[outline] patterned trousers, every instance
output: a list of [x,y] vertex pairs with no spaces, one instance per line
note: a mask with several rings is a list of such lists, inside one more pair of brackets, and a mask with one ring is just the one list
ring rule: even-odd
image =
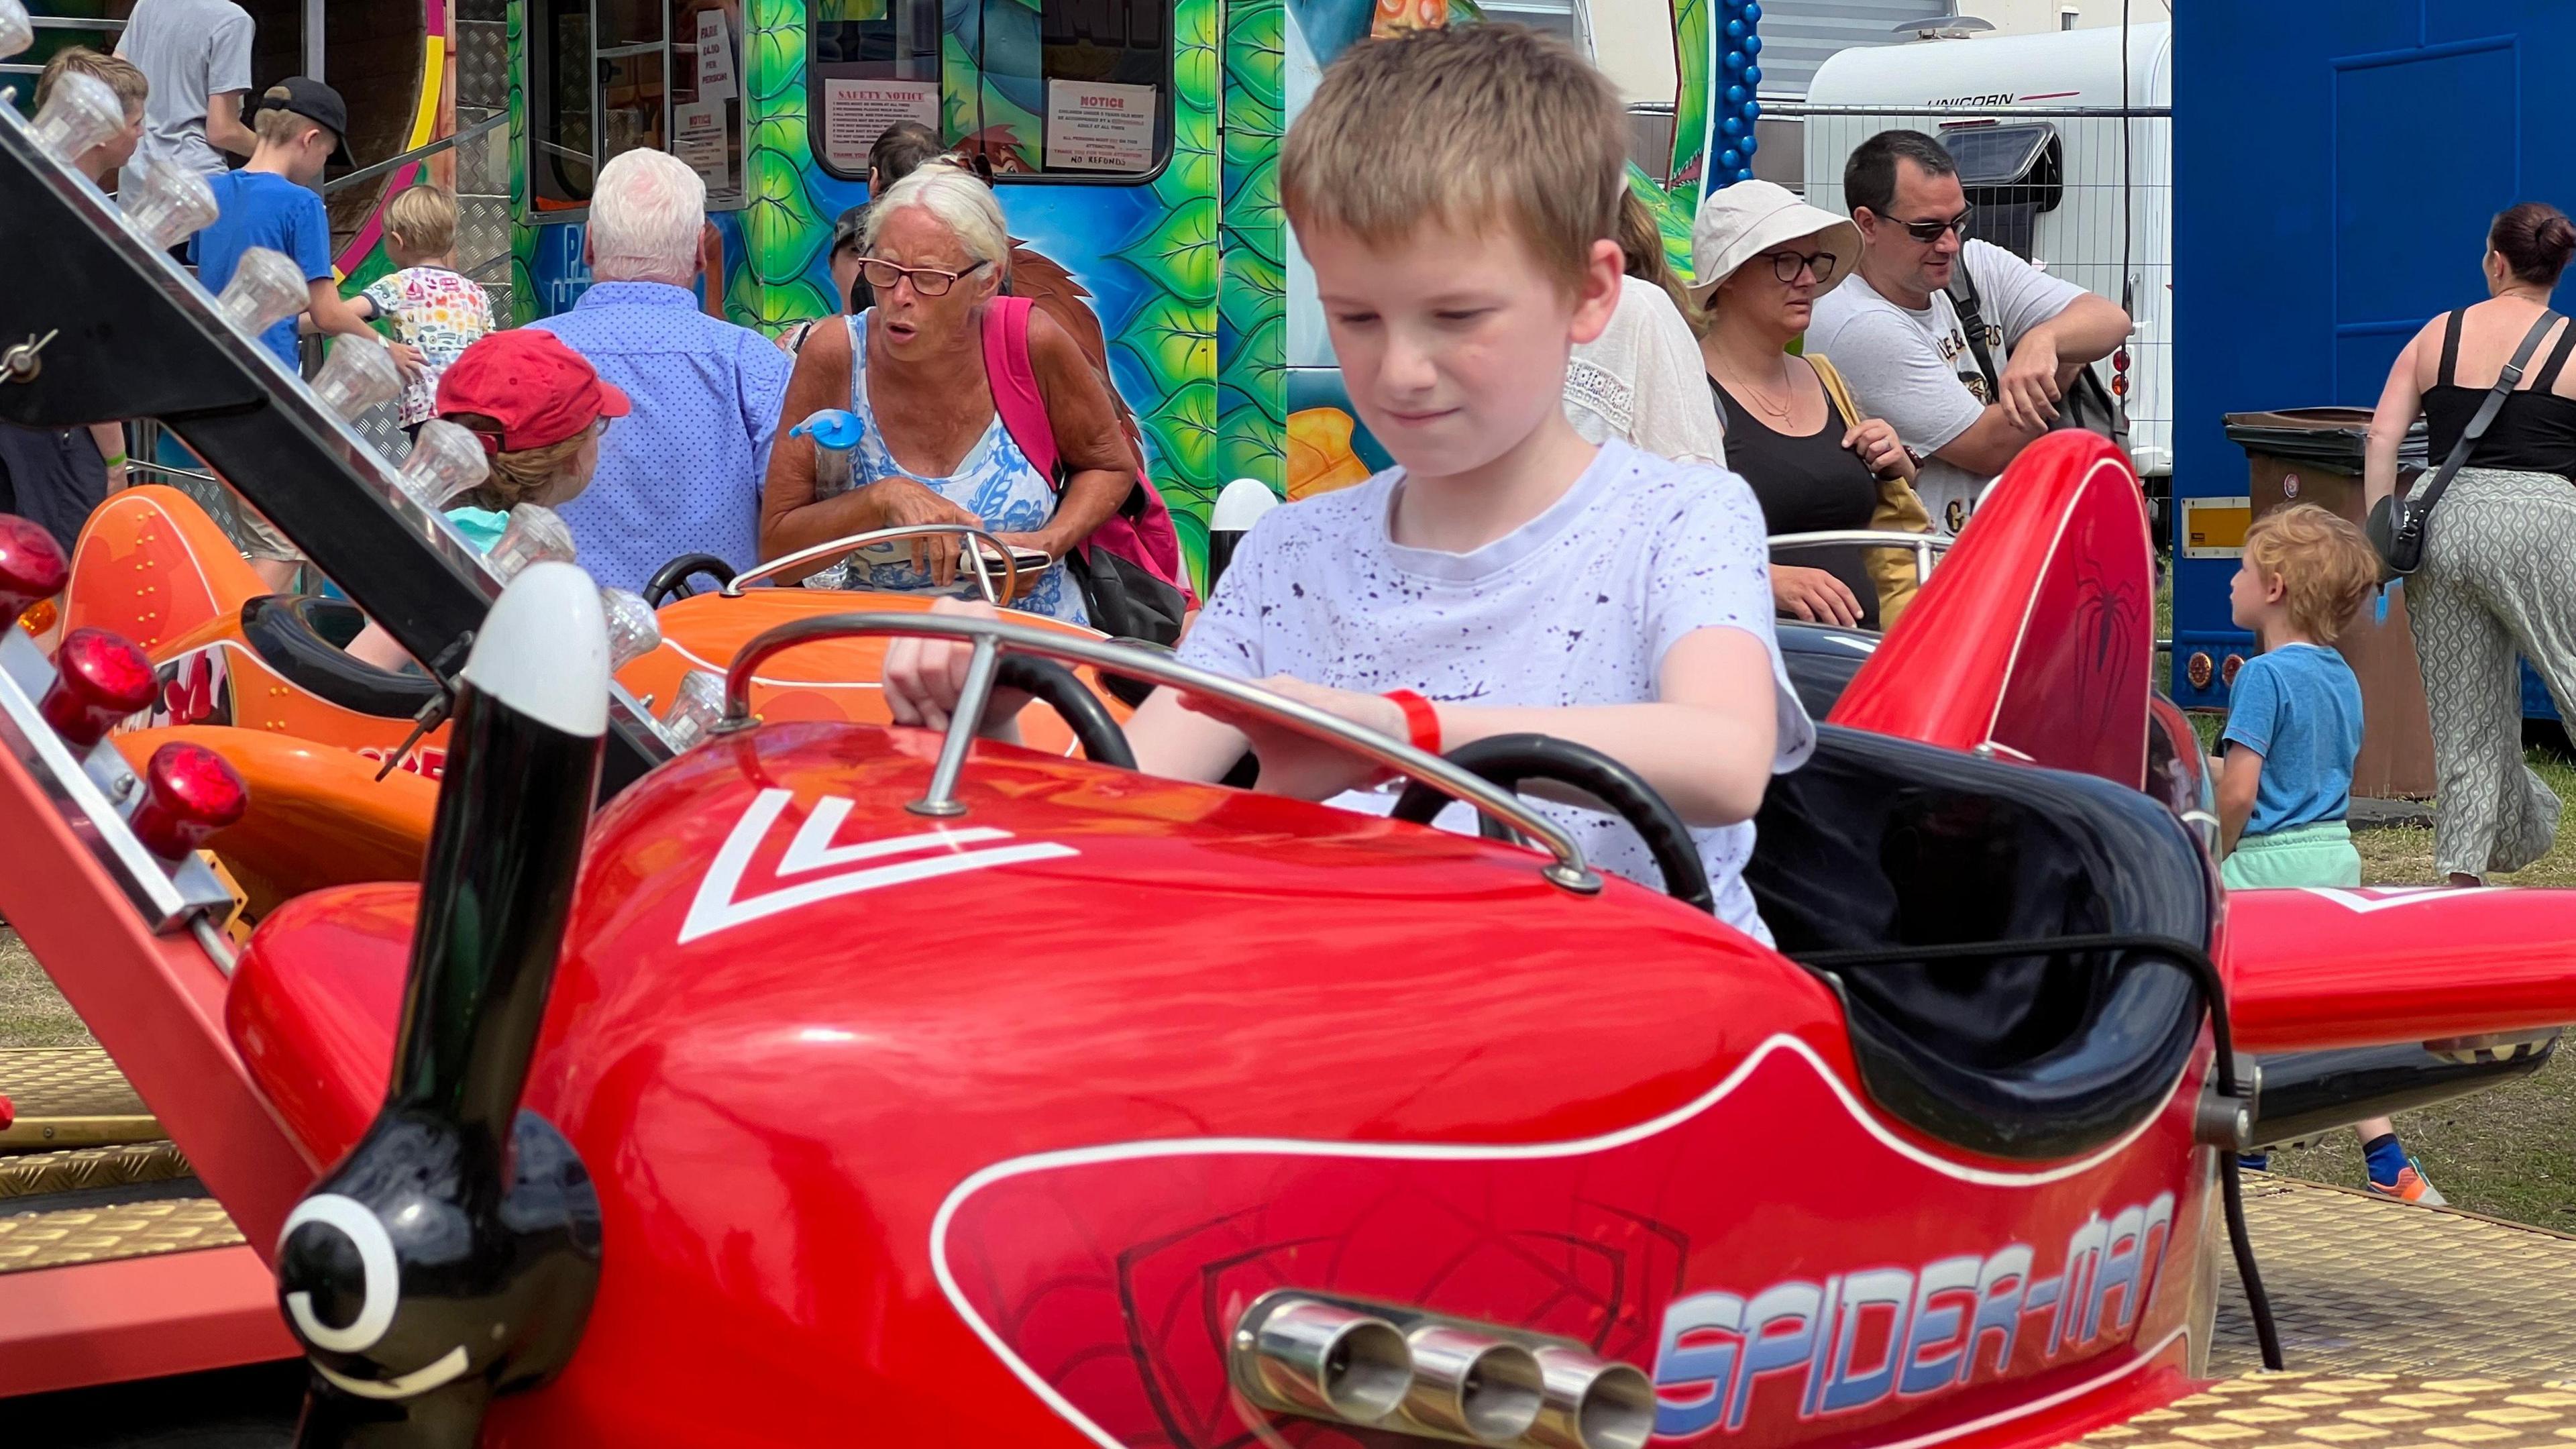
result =
[[2550,474],[2463,467],[2433,512],[2421,566],[2404,587],[2427,698],[2436,763],[2436,869],[2475,877],[2523,868],[2548,852],[2554,841],[2561,801],[2523,762],[2521,693],[2517,657],[2528,658],[2567,718],[2576,699],[2576,482]]

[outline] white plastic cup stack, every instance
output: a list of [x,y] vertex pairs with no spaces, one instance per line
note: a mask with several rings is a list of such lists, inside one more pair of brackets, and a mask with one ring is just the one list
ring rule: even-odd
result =
[[110,86],[94,76],[79,71],[67,71],[58,76],[44,107],[38,112],[30,128],[36,143],[67,166],[75,165],[81,155],[113,138],[125,125],[124,106]]
[[630,591],[611,587],[601,587],[600,595],[607,622],[612,672],[623,669],[626,665],[661,647],[662,636],[654,609],[643,597]]
[[285,254],[268,248],[253,247],[243,252],[232,278],[217,299],[217,310],[254,340],[271,327],[300,313],[310,304],[307,283],[301,268]]
[[391,401],[401,393],[401,375],[387,345],[371,338],[345,336],[334,339],[328,360],[313,381],[314,390],[325,406],[352,422],[370,407]]
[[33,26],[28,12],[18,0],[0,0],[0,60],[31,49],[34,38]]
[[684,678],[662,722],[665,734],[676,749],[684,751],[703,741],[724,713],[725,682],[722,676],[708,670],[694,670]]
[[220,210],[204,174],[169,160],[141,154],[121,172],[119,197],[129,224],[159,250],[171,248],[214,222]]
[[419,504],[434,512],[444,511],[457,495],[480,485],[488,475],[488,461],[480,441],[471,430],[442,418],[424,422],[399,472],[397,481]]
[[492,566],[505,582],[531,563],[542,561],[576,562],[576,548],[568,526],[556,512],[539,504],[523,503],[511,508],[504,532],[487,556]]

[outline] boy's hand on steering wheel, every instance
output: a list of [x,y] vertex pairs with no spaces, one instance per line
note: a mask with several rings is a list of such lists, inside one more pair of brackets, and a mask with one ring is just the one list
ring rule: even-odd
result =
[[[865,490],[881,512],[884,529],[933,524],[958,524],[981,529],[984,519],[910,478],[890,477],[867,485]],[[937,535],[911,541],[913,564],[928,573],[935,587],[948,588],[956,579],[963,538],[957,535]]]
[[[1243,732],[1260,762],[1258,790],[1317,802],[1366,785],[1383,773],[1376,763],[1336,744],[1304,735],[1265,713],[1250,710],[1219,697],[1181,693],[1181,707],[1223,722]],[[1318,686],[1285,674],[1254,681],[1259,687],[1403,742],[1410,735],[1403,709],[1385,696]]]
[[[963,690],[972,653],[972,645],[950,639],[901,636],[890,641],[882,671],[882,691],[894,723],[943,730],[949,726]],[[1015,736],[1014,722],[1028,695],[996,686],[986,709],[986,719],[996,727],[985,732],[1003,737]],[[999,611],[981,600],[939,599],[932,601],[928,613],[990,619],[1000,618]]]

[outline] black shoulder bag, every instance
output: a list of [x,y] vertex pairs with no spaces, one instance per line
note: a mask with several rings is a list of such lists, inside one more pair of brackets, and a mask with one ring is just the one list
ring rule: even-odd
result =
[[[2105,436],[2125,450],[2128,445],[2129,426],[2125,409],[2116,401],[2090,365],[2081,367],[2061,398],[2051,430],[2082,430]],[[1955,266],[1956,275],[1948,292],[1986,385],[1986,401],[1991,404],[2000,401],[1999,375],[1992,356],[1973,275],[1963,252]]]
[[2430,480],[2412,494],[2401,488],[2372,506],[2364,530],[2382,561],[2384,579],[2412,575],[2421,565],[2430,513],[2520,381],[2527,363],[2562,314],[2545,309],[2504,367],[2457,442]]

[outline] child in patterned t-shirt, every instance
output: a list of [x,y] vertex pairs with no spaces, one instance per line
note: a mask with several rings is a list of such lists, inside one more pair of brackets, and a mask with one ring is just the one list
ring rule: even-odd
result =
[[418,374],[406,379],[399,405],[399,421],[409,435],[435,415],[438,378],[470,344],[494,328],[483,288],[454,270],[458,208],[453,194],[433,185],[417,185],[397,194],[386,211],[387,253],[401,269],[372,283],[352,305],[361,317],[390,321],[397,340],[417,348],[424,362]]

